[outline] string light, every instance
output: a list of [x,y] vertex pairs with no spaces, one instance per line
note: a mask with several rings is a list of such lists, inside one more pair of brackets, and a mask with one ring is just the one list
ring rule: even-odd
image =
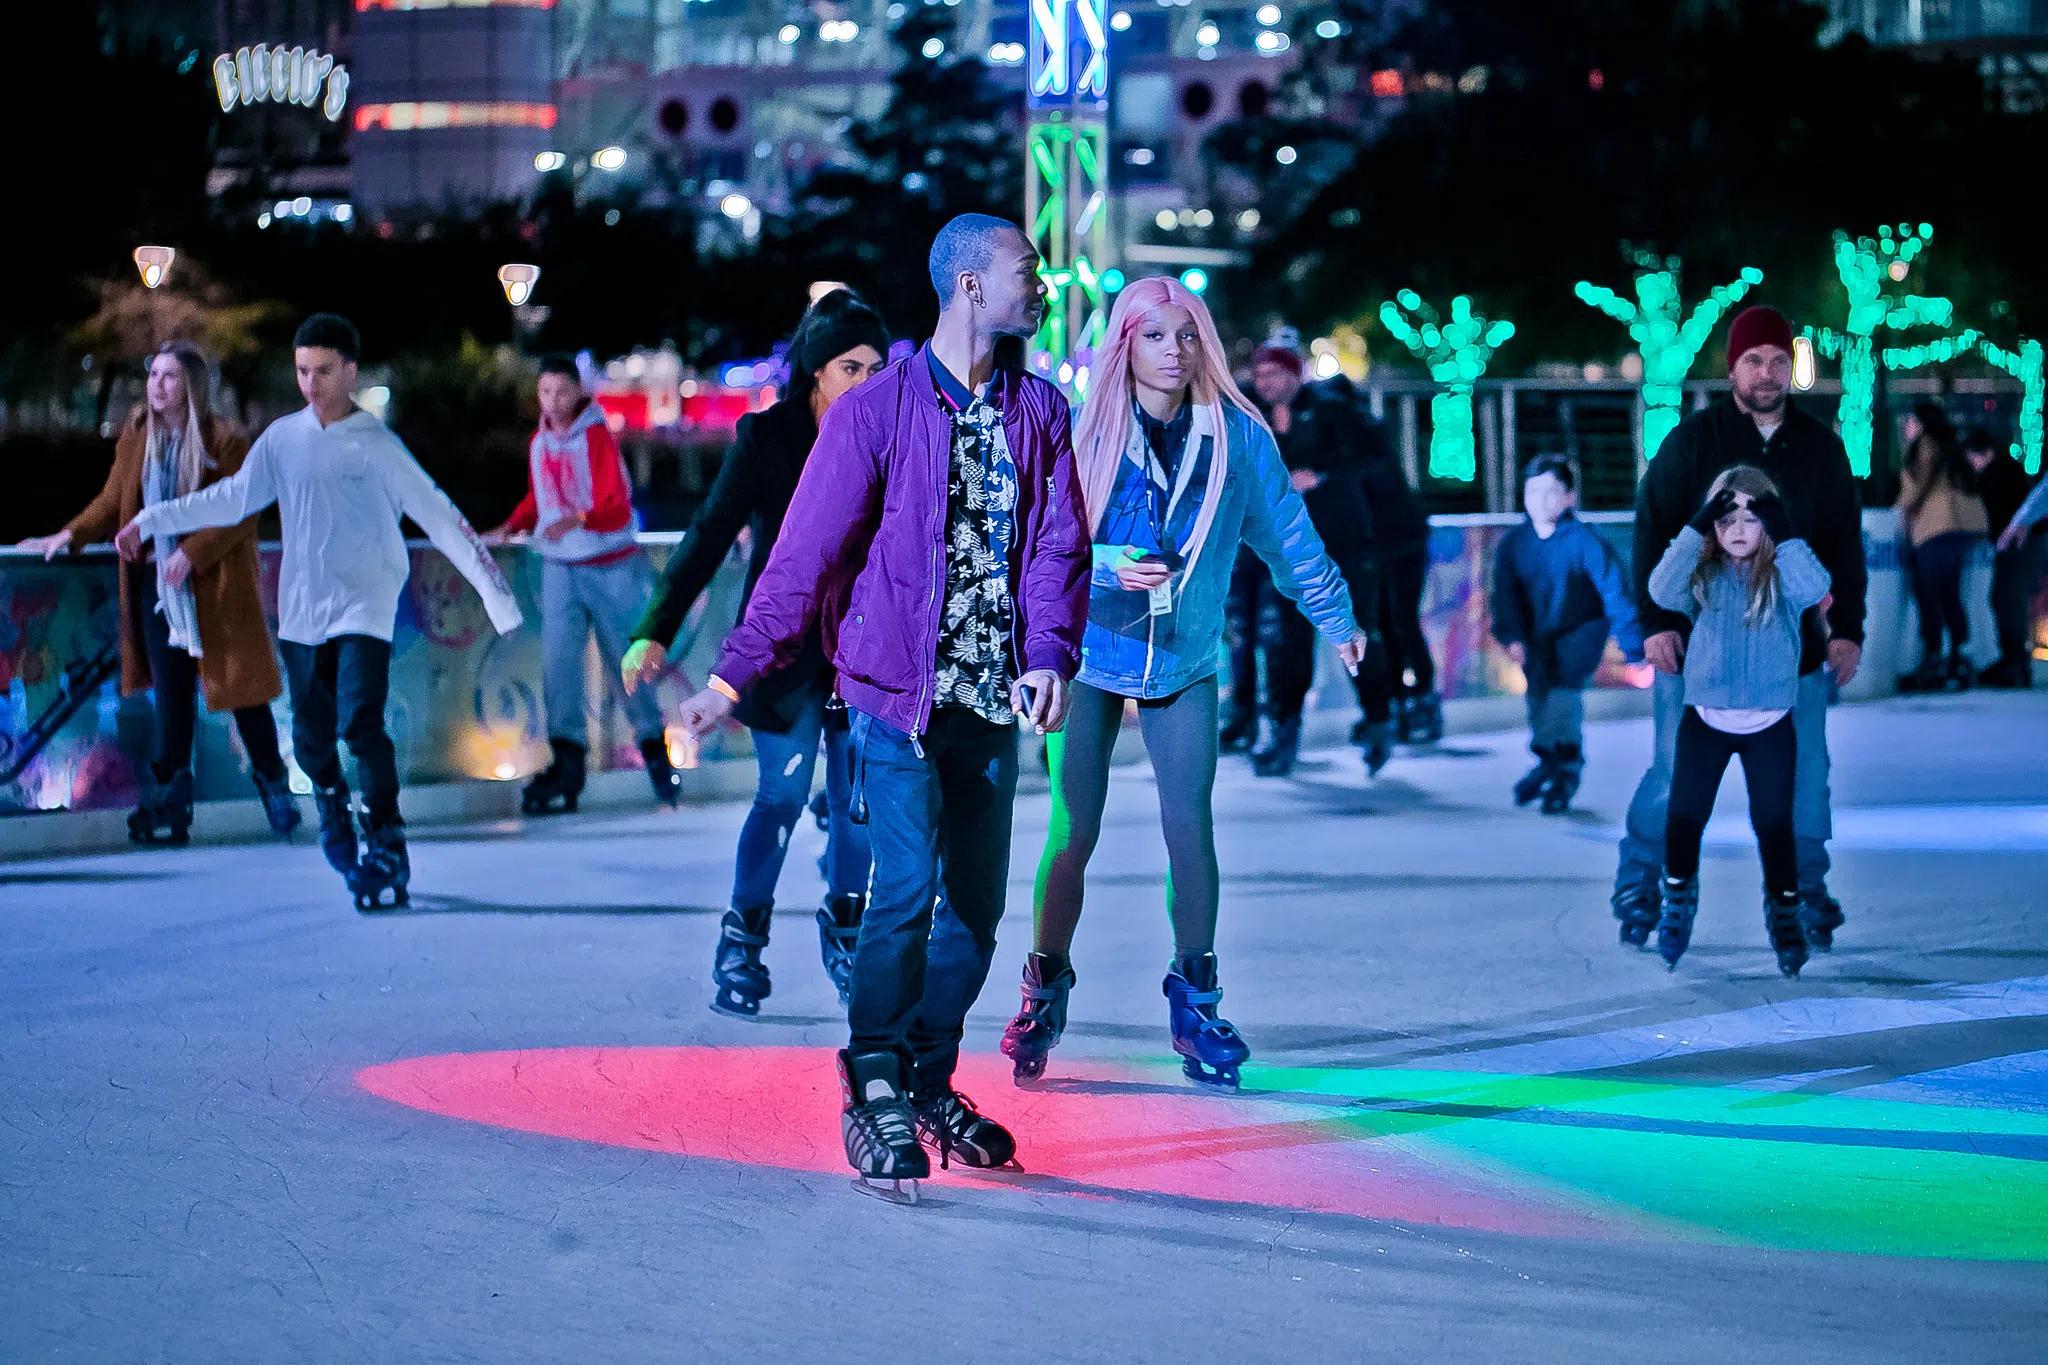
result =
[[2022,404],[2018,421],[2018,440],[2011,449],[2030,477],[2041,472],[2044,449],[2044,348],[2041,340],[2023,340],[2015,351],[1987,341],[1979,346],[1981,353],[1989,363],[2020,380],[2022,387]]
[[1459,295],[1452,300],[1448,323],[1413,290],[1404,290],[1381,307],[1380,318],[1390,334],[1423,361],[1443,390],[1432,399],[1432,433],[1428,471],[1432,477],[1469,482],[1477,475],[1472,394],[1495,352],[1516,333],[1513,323],[1504,319],[1491,320],[1474,310],[1469,296]]
[[1646,458],[1654,457],[1668,434],[1681,420],[1684,382],[1696,358],[1728,310],[1763,279],[1763,272],[1753,267],[1745,268],[1734,281],[1716,287],[1685,317],[1680,287],[1681,263],[1678,257],[1661,258],[1652,252],[1635,253],[1635,302],[1624,298],[1613,290],[1581,280],[1574,290],[1579,299],[1626,326],[1642,357],[1643,449]]

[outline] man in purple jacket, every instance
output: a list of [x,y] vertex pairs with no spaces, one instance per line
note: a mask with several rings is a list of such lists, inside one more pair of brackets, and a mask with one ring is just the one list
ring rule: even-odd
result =
[[840,1053],[845,1150],[865,1189],[911,1200],[930,1165],[923,1144],[975,1167],[1003,1166],[1015,1155],[1015,1139],[951,1088],[967,1011],[984,985],[1004,907],[1018,757],[1017,716],[1042,734],[1062,727],[1086,617],[1089,551],[1064,395],[1046,381],[994,364],[998,340],[1034,334],[1046,310],[1037,253],[1019,227],[982,214],[950,221],[932,245],[929,270],[942,310],[932,342],[840,400],[827,413],[769,561],[706,689],[683,708],[683,724],[699,735],[725,717],[744,688],[791,660],[812,628],[821,629],[851,716],[858,785],[874,852],[871,897],[855,956],[849,1006],[850,1046]]

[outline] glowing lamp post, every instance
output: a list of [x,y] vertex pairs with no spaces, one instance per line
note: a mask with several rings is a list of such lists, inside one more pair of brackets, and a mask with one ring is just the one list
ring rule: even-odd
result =
[[1684,382],[1693,362],[1728,309],[1764,278],[1760,270],[1746,267],[1735,281],[1717,287],[1686,316],[1680,288],[1680,260],[1676,257],[1660,258],[1653,253],[1636,254],[1635,302],[1624,298],[1614,290],[1581,281],[1576,287],[1577,298],[1626,326],[1643,359],[1642,399],[1644,404],[1642,446],[1644,459],[1654,457],[1667,435],[1680,421]]
[[508,304],[515,308],[522,307],[529,302],[541,272],[539,267],[529,264],[512,263],[503,265],[497,270],[497,277],[503,289]]
[[174,248],[157,245],[144,245],[136,248],[131,256],[138,270],[142,282],[146,288],[154,290],[165,282],[176,256]]
[[1446,322],[1412,290],[1402,290],[1395,300],[1383,304],[1380,316],[1390,335],[1421,359],[1443,390],[1431,400],[1432,432],[1428,473],[1435,478],[1471,482],[1477,471],[1473,407],[1473,388],[1484,373],[1495,351],[1515,334],[1514,324],[1504,319],[1491,321],[1474,310],[1469,296],[1459,295],[1452,300],[1450,319]]

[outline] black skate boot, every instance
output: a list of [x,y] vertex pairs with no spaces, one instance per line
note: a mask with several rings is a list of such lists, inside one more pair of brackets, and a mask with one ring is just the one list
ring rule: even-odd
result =
[[275,834],[288,838],[302,823],[303,816],[284,776],[270,779],[257,772],[252,778],[269,825]]
[[1393,756],[1395,739],[1394,726],[1390,720],[1376,723],[1361,722],[1364,739],[1357,738],[1359,731],[1354,729],[1354,742],[1359,744],[1369,777],[1376,777]]
[[1218,732],[1219,752],[1223,754],[1247,754],[1253,746],[1258,727],[1258,715],[1255,707],[1232,704],[1227,705],[1227,718]]
[[1403,709],[1407,720],[1406,742],[1418,745],[1432,744],[1441,740],[1444,733],[1441,700],[1439,693],[1431,692],[1406,698]]
[[402,819],[394,816],[373,828],[365,821],[363,852],[351,887],[358,911],[365,913],[379,910],[401,908],[409,904],[409,856]]
[[154,789],[128,817],[127,826],[131,842],[152,845],[183,846],[189,842],[189,831],[193,816],[193,780],[190,770],[181,768],[172,774],[169,779],[156,783]]
[[858,939],[867,899],[864,894],[852,893],[828,897],[817,913],[821,956],[824,967],[835,987],[842,1010],[850,1004],[850,988]]
[[1846,916],[1839,902],[1829,894],[1825,886],[1801,892],[1800,922],[1806,941],[1814,952],[1831,953],[1834,932],[1845,923]]
[[1524,807],[1538,799],[1542,795],[1554,772],[1556,760],[1556,750],[1550,746],[1532,745],[1531,751],[1539,761],[1513,784],[1512,793],[1513,803],[1517,808]]
[[1068,996],[1077,979],[1066,954],[1028,953],[1023,972],[1020,1010],[1005,1029],[999,1050],[1013,1061],[1013,1080],[1020,1088],[1042,1076],[1051,1050],[1058,1044],[1066,1026]]
[[521,805],[523,814],[534,815],[574,812],[585,783],[586,767],[586,747],[570,740],[550,738],[552,761],[531,779],[522,791]]
[[655,737],[640,741],[639,747],[645,769],[657,801],[671,808],[677,807],[681,799],[681,778],[671,762],[664,738]]
[[1916,670],[1899,678],[1897,684],[1897,691],[1908,694],[1924,693],[1940,690],[1946,683],[1946,668],[1943,658],[1937,650],[1927,650]]
[[1698,907],[1699,878],[1667,878],[1662,881],[1662,911],[1657,924],[1657,950],[1669,969],[1673,971],[1688,947]]
[[917,1133],[921,1143],[939,1154],[942,1169],[949,1169],[951,1156],[960,1156],[964,1165],[976,1169],[992,1169],[1014,1164],[1017,1145],[1013,1134],[999,1123],[981,1114],[970,1099],[949,1087],[911,1095]]
[[1218,984],[1217,961],[1213,952],[1179,958],[1161,985],[1169,1004],[1169,1023],[1174,1050],[1182,1057],[1184,1074],[1193,1081],[1220,1088],[1237,1089],[1242,1065],[1251,1051],[1233,1025],[1217,1013],[1222,993]]
[[773,906],[761,906],[742,910],[730,910],[722,917],[720,937],[715,949],[713,975],[717,993],[710,1007],[717,1012],[740,1018],[753,1018],[759,1014],[760,1001],[772,993],[769,972],[761,960],[761,951],[767,944]]
[[358,849],[357,834],[350,794],[346,787],[315,788],[314,797],[321,849],[330,866],[352,885],[358,872]]
[[1558,815],[1566,813],[1579,787],[1583,768],[1582,748],[1575,744],[1560,744],[1556,750],[1556,760],[1553,775],[1542,791],[1541,812],[1546,815]]
[[1809,958],[1808,945],[1801,927],[1801,899],[1797,891],[1777,893],[1766,891],[1764,899],[1764,916],[1767,933],[1774,951],[1781,974],[1795,980]]
[[1646,947],[1649,937],[1659,921],[1661,892],[1658,878],[1646,879],[1617,885],[1611,897],[1612,912],[1619,925],[1619,939],[1623,946],[1641,949]]
[[1299,716],[1272,723],[1265,741],[1250,754],[1255,774],[1262,777],[1285,777],[1291,773],[1297,761],[1301,722]]
[[838,1054],[843,1103],[842,1136],[846,1158],[856,1172],[855,1189],[896,1203],[914,1205],[919,1201],[918,1181],[930,1176],[929,1160],[919,1139],[916,1119],[905,1098],[904,1065],[894,1052],[855,1053],[843,1049]]
[[1962,692],[1970,690],[1977,678],[1976,669],[1967,656],[1958,651],[1948,657],[1944,670],[1944,685],[1947,690]]

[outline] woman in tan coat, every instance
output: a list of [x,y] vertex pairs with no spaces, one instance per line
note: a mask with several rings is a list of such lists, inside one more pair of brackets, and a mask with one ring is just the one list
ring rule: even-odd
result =
[[[1965,653],[1970,631],[1962,582],[1972,557],[1988,535],[1988,516],[1979,492],[1977,476],[1944,410],[1934,402],[1917,403],[1903,426],[1907,444],[1897,507],[1910,543],[1913,585],[1924,652],[1920,667],[1898,681],[1901,692],[1969,688],[1975,672]],[[1944,632],[1949,643],[1946,659],[1943,654]]]
[[[129,821],[130,837],[140,843],[186,843],[192,818],[192,756],[196,718],[195,691],[203,691],[209,711],[232,711],[267,818],[275,831],[287,835],[299,822],[269,705],[282,688],[259,593],[256,522],[254,517],[236,526],[159,539],[144,561],[122,565],[119,587],[123,695],[153,690],[158,740],[145,795]],[[22,543],[47,558],[110,538],[144,507],[178,497],[233,474],[247,456],[248,439],[231,421],[209,414],[210,378],[206,355],[187,341],[160,346],[148,364],[146,402],[127,419],[117,440],[113,467],[99,496],[59,533]]]

